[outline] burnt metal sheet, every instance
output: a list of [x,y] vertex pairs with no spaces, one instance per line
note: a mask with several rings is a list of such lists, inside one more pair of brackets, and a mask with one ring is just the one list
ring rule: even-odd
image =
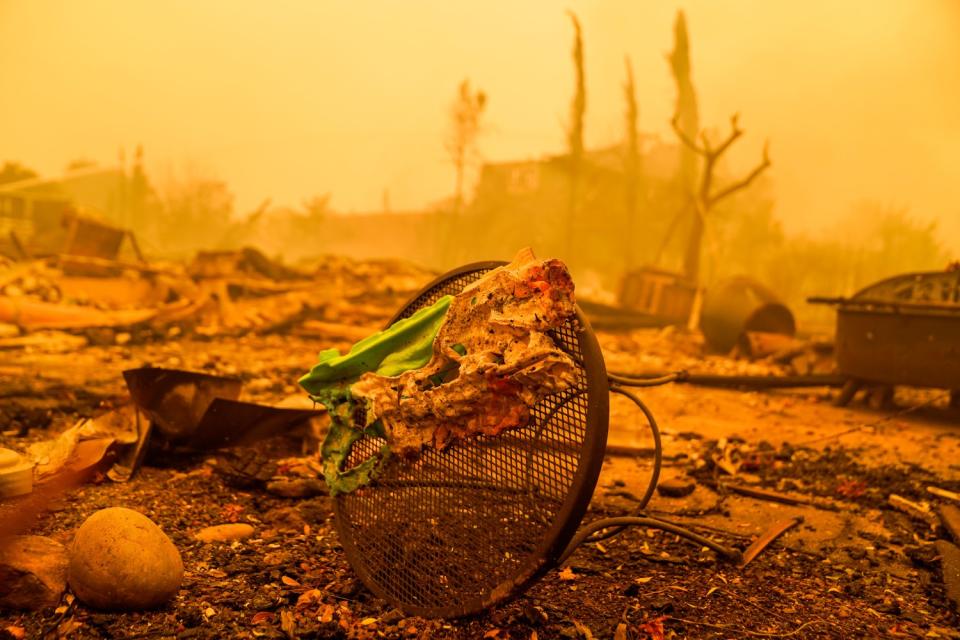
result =
[[194,449],[212,449],[243,444],[287,430],[325,412],[318,409],[301,409],[276,407],[238,400],[243,383],[238,379],[182,370],[145,367],[122,372],[134,403],[147,415],[162,437],[170,443]]
[[882,312],[851,307],[838,310],[837,327],[837,360],[840,371],[848,376],[865,381],[895,385],[899,384],[960,390],[960,317],[902,312]]
[[960,390],[960,270],[907,274],[880,281],[865,288],[850,298],[810,298],[812,303],[838,304],[836,340],[837,361],[840,372],[848,377],[865,382],[892,385],[898,384]]
[[210,404],[197,426],[193,436],[185,443],[188,447],[198,449],[211,449],[246,444],[253,441],[282,433],[324,413],[321,409],[301,409],[276,407],[216,397]]
[[123,371],[123,375],[134,403],[152,420],[163,437],[172,442],[183,442],[192,437],[211,403],[217,398],[238,400],[243,383],[238,379],[181,370],[147,367]]

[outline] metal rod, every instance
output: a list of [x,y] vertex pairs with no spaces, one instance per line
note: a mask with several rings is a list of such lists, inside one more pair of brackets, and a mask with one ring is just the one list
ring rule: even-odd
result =
[[686,372],[679,371],[674,373],[652,376],[651,377],[625,374],[627,375],[620,374],[608,373],[608,377],[610,381],[624,386],[637,387],[647,387],[658,386],[685,379]]
[[877,307],[892,308],[895,312],[899,310],[910,311],[942,311],[955,314],[960,310],[960,306],[954,303],[922,302],[903,301],[863,298],[823,297],[812,297],[807,299],[807,303],[818,304],[834,304],[841,305],[848,309],[855,307]]
[[616,527],[621,530],[628,526],[641,526],[663,530],[673,533],[698,544],[709,548],[728,560],[739,562],[742,556],[741,552],[737,549],[723,545],[680,526],[669,522],[649,517],[626,516],[598,520],[585,526],[576,534],[559,559],[558,564],[564,563],[578,546],[588,540],[591,535],[602,529]]
[[847,377],[834,374],[818,374],[798,376],[738,375],[704,374],[680,371],[669,373],[655,372],[648,374],[626,373],[621,372],[607,374],[612,381],[629,386],[656,386],[671,381],[696,385],[719,387],[749,387],[758,389],[777,388],[818,387],[822,386],[833,387],[841,387],[848,381]]
[[586,542],[597,542],[617,535],[629,526],[643,526],[669,531],[713,550],[722,556],[733,561],[740,561],[742,556],[739,550],[727,547],[676,524],[642,515],[643,510],[649,502],[657,485],[662,463],[662,443],[658,425],[652,413],[639,397],[616,384],[612,384],[609,391],[625,396],[634,402],[646,416],[654,441],[654,467],[650,482],[633,515],[602,519],[589,524],[580,529],[568,545],[558,560],[558,564],[562,564],[580,545]]
[[[662,442],[658,424],[653,414],[640,398],[619,386],[615,384],[610,386],[610,391],[624,396],[633,401],[646,417],[654,442],[653,452],[654,456],[653,469],[650,480],[644,493],[640,499],[633,515],[639,515],[651,499],[658,483],[662,462]],[[597,542],[619,534],[625,527],[612,527],[609,531],[589,536],[588,541]]]

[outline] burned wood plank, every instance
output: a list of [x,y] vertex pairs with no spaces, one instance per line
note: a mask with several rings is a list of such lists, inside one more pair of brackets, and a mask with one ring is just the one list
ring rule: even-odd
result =
[[927,486],[927,492],[938,497],[948,500],[951,500],[960,503],[960,494],[952,491],[945,490],[935,486]]
[[936,523],[936,517],[930,509],[928,504],[912,501],[896,494],[890,494],[888,500],[888,504],[892,507],[916,519],[924,521],[928,523],[933,527]]
[[960,548],[949,542],[942,540],[937,540],[935,544],[938,554],[940,558],[943,581],[948,598],[953,602],[955,607],[960,608]]
[[744,496],[791,505],[807,505],[814,506],[814,503],[809,499],[791,496],[776,492],[754,488],[742,485],[722,483],[718,486],[722,488]]
[[960,508],[953,505],[943,505],[939,510],[939,514],[941,521],[955,542],[960,544]]
[[764,550],[768,546],[781,535],[804,520],[800,517],[795,517],[777,521],[772,525],[755,541],[743,552],[739,568],[744,568]]

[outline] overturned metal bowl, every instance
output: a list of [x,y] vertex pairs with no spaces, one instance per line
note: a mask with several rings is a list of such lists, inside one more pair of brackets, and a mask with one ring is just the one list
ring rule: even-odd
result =
[[[456,443],[443,450],[427,449],[415,463],[388,465],[373,485],[339,496],[335,502],[336,524],[349,563],[372,592],[409,614],[430,617],[454,617],[472,614],[519,594],[555,565],[578,528],[591,499],[602,464],[608,428],[608,380],[600,348],[587,320],[579,310],[552,338],[578,363],[577,387],[547,398],[534,407],[530,425],[490,437],[478,437]],[[387,325],[404,318],[448,294],[455,294],[503,262],[487,262],[468,265],[445,274],[424,288]],[[370,438],[356,442],[345,466],[349,467],[375,454],[383,442]]]

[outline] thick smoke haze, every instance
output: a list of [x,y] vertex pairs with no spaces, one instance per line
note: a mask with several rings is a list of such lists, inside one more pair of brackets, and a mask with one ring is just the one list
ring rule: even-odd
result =
[[381,209],[385,189],[393,209],[415,209],[451,195],[454,174],[442,147],[448,108],[458,85],[466,76],[489,96],[486,131],[479,144],[486,160],[511,160],[562,152],[572,84],[568,6],[579,14],[584,30],[588,100],[586,146],[614,144],[622,139],[623,55],[631,56],[635,72],[642,130],[668,139],[675,92],[664,55],[670,50],[675,11],[683,7],[689,22],[694,77],[704,124],[724,128],[731,113],[739,111],[746,136],[731,154],[731,170],[749,169],[768,138],[774,162],[770,175],[778,215],[788,232],[823,232],[865,200],[908,210],[917,220],[937,220],[942,241],[956,253],[960,246],[960,5],[952,0],[773,3],[690,0],[683,2],[412,2],[290,1],[281,3],[92,1],[65,2],[1,0],[0,17],[0,158],[20,161],[50,176],[78,157],[109,165],[142,142],[152,176],[193,165],[226,181],[235,194],[238,212],[250,211],[267,196],[278,204],[298,204],[312,195],[330,192],[335,210]]

